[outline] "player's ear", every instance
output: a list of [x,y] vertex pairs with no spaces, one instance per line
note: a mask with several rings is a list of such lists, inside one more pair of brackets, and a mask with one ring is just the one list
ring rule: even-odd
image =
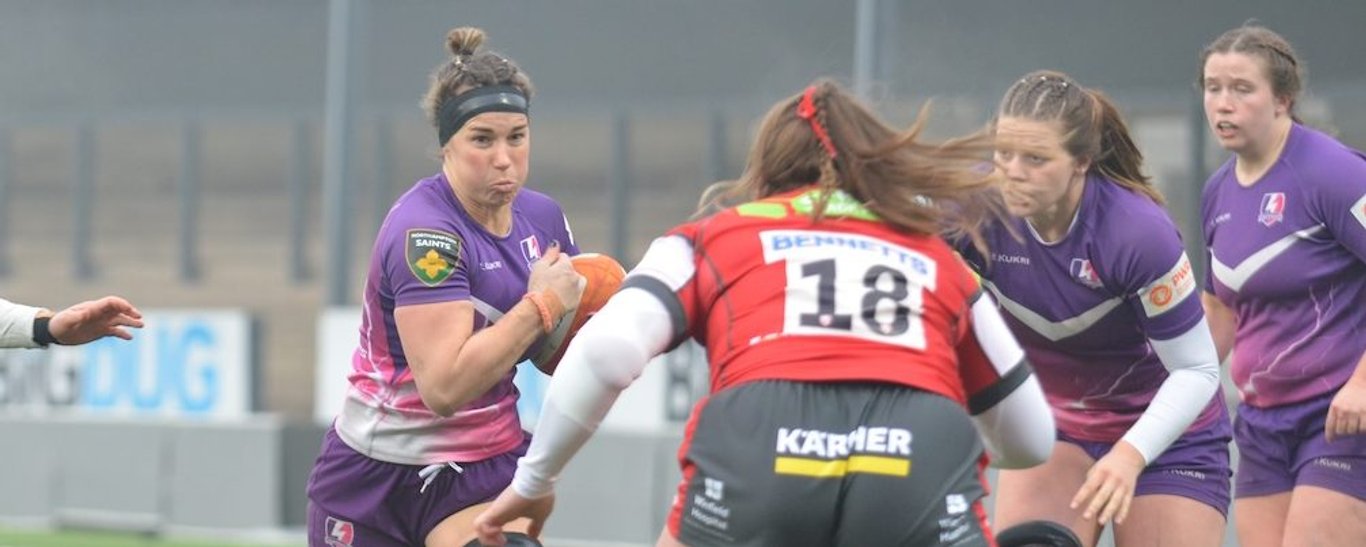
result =
[[1092,163],[1091,158],[1077,158],[1074,175],[1077,176],[1084,176],[1089,169]]

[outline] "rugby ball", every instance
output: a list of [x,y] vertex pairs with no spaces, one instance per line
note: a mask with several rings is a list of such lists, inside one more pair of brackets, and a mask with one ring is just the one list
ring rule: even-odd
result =
[[553,331],[544,337],[538,351],[530,359],[537,368],[548,375],[553,373],[571,340],[584,323],[596,313],[619,288],[626,273],[622,266],[612,257],[598,253],[582,253],[571,258],[571,262],[577,273],[585,279],[586,283],[578,305],[573,315],[565,314],[557,324]]

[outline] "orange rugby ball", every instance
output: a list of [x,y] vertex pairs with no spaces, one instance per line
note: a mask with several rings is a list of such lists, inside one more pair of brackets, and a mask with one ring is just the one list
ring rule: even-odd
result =
[[545,374],[553,374],[565,350],[576,333],[592,315],[602,308],[610,297],[617,292],[626,273],[622,266],[613,258],[604,254],[594,253],[582,253],[571,258],[572,264],[578,274],[587,281],[576,310],[572,316],[568,314],[562,317],[555,329],[543,339],[540,350],[531,359],[532,363]]

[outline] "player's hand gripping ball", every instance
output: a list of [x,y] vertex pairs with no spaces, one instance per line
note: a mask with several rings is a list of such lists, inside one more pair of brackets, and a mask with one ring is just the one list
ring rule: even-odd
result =
[[574,315],[565,314],[552,332],[548,334],[542,342],[539,351],[530,359],[538,369],[547,374],[553,374],[570,341],[587,320],[595,314],[619,288],[626,273],[622,266],[613,258],[604,254],[594,253],[583,253],[572,257],[572,264],[578,274],[587,281]]

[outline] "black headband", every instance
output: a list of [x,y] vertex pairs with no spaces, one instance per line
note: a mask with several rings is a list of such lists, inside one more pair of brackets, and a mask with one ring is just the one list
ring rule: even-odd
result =
[[498,112],[529,113],[529,101],[519,88],[512,86],[501,85],[479,87],[462,93],[443,102],[437,111],[439,145],[444,146],[451,136],[473,117],[484,112]]

